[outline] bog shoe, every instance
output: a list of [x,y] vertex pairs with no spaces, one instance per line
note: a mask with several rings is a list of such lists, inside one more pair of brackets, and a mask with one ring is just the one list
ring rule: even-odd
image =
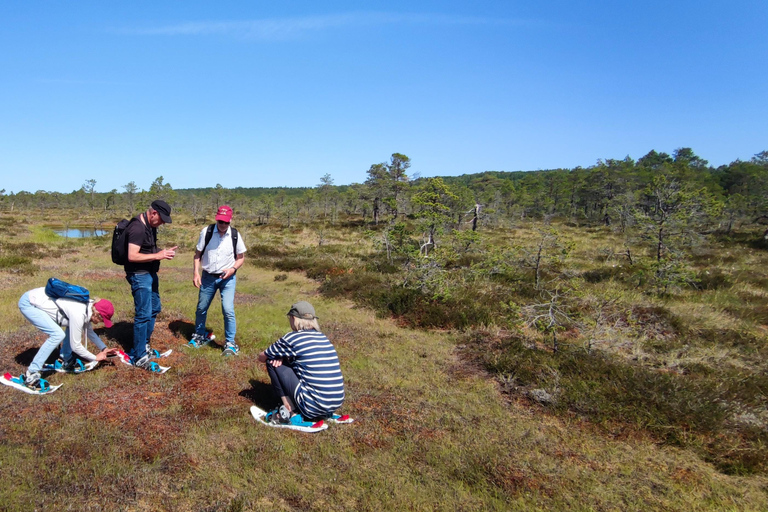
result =
[[149,355],[145,355],[145,356],[134,362],[133,365],[138,368],[141,368],[154,373],[163,373],[161,367],[155,362],[151,361]]
[[85,366],[81,360],[76,358],[65,361],[58,359],[54,364],[54,368],[57,370],[62,370],[69,373],[81,372],[85,371]]
[[198,334],[194,333],[191,339],[186,345],[192,348],[200,348],[204,346],[209,344],[211,341],[215,340],[215,336],[211,333],[207,333],[203,335]]
[[35,372],[31,373],[27,372],[19,378],[23,380],[25,386],[30,389],[35,391],[42,392],[46,392],[50,387],[47,381],[41,378],[40,372]]
[[269,412],[265,417],[265,419],[268,423],[285,425],[291,423],[291,413],[283,404],[280,407]]

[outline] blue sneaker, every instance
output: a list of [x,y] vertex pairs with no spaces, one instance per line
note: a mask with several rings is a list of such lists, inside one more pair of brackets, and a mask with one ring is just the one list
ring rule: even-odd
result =
[[239,351],[239,347],[236,343],[232,342],[227,342],[227,343],[222,353],[222,356],[225,356],[238,355]]

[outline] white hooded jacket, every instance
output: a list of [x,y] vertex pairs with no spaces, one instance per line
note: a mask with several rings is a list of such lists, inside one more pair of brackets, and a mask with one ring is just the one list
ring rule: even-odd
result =
[[59,299],[55,301],[45,294],[45,288],[41,287],[28,291],[30,304],[49,315],[58,325],[68,330],[70,345],[73,353],[82,360],[89,361],[96,361],[96,356],[87,350],[83,342],[83,333],[102,351],[106,346],[94,331],[91,322],[94,300],[86,304],[68,299]]

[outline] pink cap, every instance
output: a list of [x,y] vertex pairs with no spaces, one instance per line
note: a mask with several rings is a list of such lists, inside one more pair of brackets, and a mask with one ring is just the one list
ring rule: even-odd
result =
[[100,314],[104,321],[105,327],[110,328],[114,325],[111,319],[114,314],[114,308],[113,304],[109,301],[105,299],[101,299],[93,305],[93,308]]
[[215,219],[218,221],[231,222],[232,215],[233,213],[232,208],[226,205],[221,205],[218,210]]

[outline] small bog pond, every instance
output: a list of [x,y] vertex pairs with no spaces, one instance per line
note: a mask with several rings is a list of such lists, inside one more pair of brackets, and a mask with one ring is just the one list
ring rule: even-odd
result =
[[58,235],[67,238],[84,238],[97,236],[101,236],[107,233],[109,231],[102,229],[74,228],[67,229],[54,229],[54,232]]

